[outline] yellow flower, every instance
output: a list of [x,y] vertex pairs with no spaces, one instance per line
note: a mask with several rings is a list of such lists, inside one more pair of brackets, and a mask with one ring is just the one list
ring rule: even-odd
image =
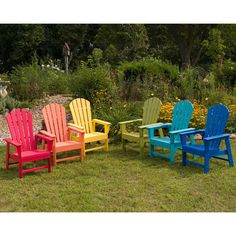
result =
[[207,101],[208,99],[206,96],[205,100]]
[[151,96],[154,96],[154,93],[151,93]]
[[124,107],[125,109],[126,105],[125,103],[123,107]]

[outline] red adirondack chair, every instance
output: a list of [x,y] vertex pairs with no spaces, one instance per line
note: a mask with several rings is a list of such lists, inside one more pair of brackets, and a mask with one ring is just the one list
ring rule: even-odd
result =
[[[39,132],[49,137],[53,138],[54,142],[53,143],[53,162],[55,166],[58,162],[59,162],[67,160],[72,160],[78,158],[83,159],[83,151],[84,135],[84,131],[79,129],[75,127],[70,126],[66,124],[66,113],[65,109],[62,105],[54,103],[53,103],[44,107],[42,111],[43,115],[43,117],[46,127],[47,131],[42,130]],[[80,150],[80,154],[76,156],[69,157],[63,158],[57,158],[57,153],[65,152],[67,151],[71,151],[74,150]],[[77,141],[74,141],[70,140],[71,135],[71,131],[77,134]]]
[[[47,168],[49,173],[51,170],[51,163],[50,154],[52,149],[53,139],[40,134],[33,135],[33,131],[32,114],[28,111],[20,109],[16,109],[7,114],[6,118],[12,139],[7,138],[3,139],[7,142],[6,163],[6,169],[7,171],[10,165],[15,164],[19,164],[19,177],[22,178],[24,174],[30,172],[39,170]],[[29,169],[23,169],[23,163],[29,162],[33,162],[44,159],[48,160],[47,161],[47,165],[36,167]],[[37,145],[39,138],[47,142],[47,150],[37,149]],[[13,145],[15,149],[15,153],[10,153],[10,145]]]

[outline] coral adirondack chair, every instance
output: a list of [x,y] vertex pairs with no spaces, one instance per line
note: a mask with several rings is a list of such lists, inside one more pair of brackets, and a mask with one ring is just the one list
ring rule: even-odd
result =
[[[193,106],[191,102],[186,100],[183,100],[177,103],[176,103],[174,107],[172,119],[172,123],[161,124],[159,125],[155,125],[148,127],[148,130],[150,142],[150,155],[152,159],[155,156],[159,156],[170,159],[170,163],[174,163],[175,159],[174,160],[175,153],[178,148],[181,148],[181,143],[179,134],[186,131],[195,130],[192,128],[188,128],[189,123],[192,115],[193,110]],[[162,128],[167,128],[169,137],[160,137],[154,136],[154,131],[159,129]],[[154,151],[155,146],[167,149],[170,151],[169,155]],[[193,136],[191,136],[191,142],[193,143],[194,141]]]
[[[39,132],[49,137],[53,138],[53,164],[55,165],[59,162],[69,160],[73,160],[77,158],[83,159],[83,149],[84,135],[84,131],[66,124],[66,112],[64,107],[60,104],[53,103],[46,106],[42,109],[43,117],[47,131],[42,130]],[[57,153],[60,153],[68,151],[72,151],[73,150],[80,150],[79,155],[63,158],[57,158]],[[77,140],[75,141],[70,140],[71,132],[75,132],[77,135]]]
[[[148,134],[147,130],[147,126],[151,124],[162,124],[160,123],[156,123],[158,120],[162,104],[160,100],[155,97],[147,99],[144,103],[143,112],[143,117],[142,119],[138,119],[120,122],[119,121],[120,126],[122,142],[122,146],[124,151],[126,150],[126,144],[129,142],[139,143],[139,150],[141,155],[143,155],[144,151],[145,144],[149,142]],[[128,131],[127,129],[127,125],[132,124],[134,123],[140,123],[140,125],[136,127],[138,128],[139,132]],[[160,136],[163,136],[162,128],[158,131],[160,132]]]
[[[33,135],[33,131],[32,114],[28,111],[20,109],[16,109],[7,114],[6,118],[12,139],[7,138],[3,139],[7,142],[6,161],[6,170],[8,170],[10,165],[14,164],[18,164],[19,168],[19,177],[22,178],[25,173],[31,172],[47,168],[49,173],[51,170],[51,162],[50,155],[52,148],[53,140],[50,138],[40,134]],[[28,169],[23,169],[23,164],[29,162],[33,162],[41,160],[45,160],[43,159],[47,160],[47,165],[32,168]],[[39,139],[43,140],[47,142],[47,149],[43,150],[37,149],[37,144]],[[14,145],[15,152],[11,153],[10,145]]]
[[[98,119],[92,119],[90,102],[87,100],[83,98],[77,98],[72,101],[69,105],[72,114],[73,120],[73,124],[70,123],[71,126],[82,129],[85,131],[84,140],[84,154],[87,152],[100,149],[104,149],[108,152],[108,135],[111,123]],[[99,141],[104,141],[105,143],[104,145],[100,145],[96,147],[90,148],[86,148],[85,144],[90,143],[96,142]],[[97,124],[102,125],[104,128],[104,132],[97,132],[96,130],[96,126]]]
[[[204,173],[209,173],[209,163],[211,158],[215,158],[229,162],[229,166],[232,167],[234,166],[234,162],[232,156],[229,138],[231,136],[228,134],[224,134],[224,130],[229,116],[229,111],[227,107],[221,104],[217,104],[208,109],[208,112],[206,125],[206,129],[190,131],[182,134],[180,134],[181,138],[182,148],[182,161],[184,167],[189,163],[199,166],[204,168]],[[197,144],[187,144],[186,139],[188,135],[201,134],[203,141],[203,145]],[[186,153],[196,154],[204,157],[204,164],[200,164],[200,163],[188,160]],[[226,148],[225,150],[220,150],[220,143],[224,139]],[[229,158],[224,158],[220,156],[227,154]]]

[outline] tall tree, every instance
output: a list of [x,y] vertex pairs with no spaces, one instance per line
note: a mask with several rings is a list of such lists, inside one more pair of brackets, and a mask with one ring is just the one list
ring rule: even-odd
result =
[[131,24],[121,24],[117,25],[102,25],[99,29],[95,41],[95,46],[101,48],[105,53],[105,55],[110,55],[110,60],[112,56],[116,58],[116,61],[131,60],[139,58],[146,55],[149,47],[149,42],[148,38],[147,31],[144,25],[135,24],[129,25]]
[[[190,66],[195,66],[198,62],[202,54],[204,47],[202,44],[203,40],[207,39],[209,30],[213,26],[209,25],[201,25],[181,24],[176,25],[157,25],[147,26],[152,47],[157,48],[157,53],[160,52],[160,55],[166,59],[170,59],[173,63],[180,63],[180,67],[184,69]],[[169,54],[165,52],[166,48],[169,52]],[[156,42],[156,47],[154,46]],[[173,51],[170,53],[172,49]]]
[[11,70],[15,66],[19,64],[30,62],[32,58],[39,48],[44,39],[44,29],[43,25],[0,25],[0,44],[1,66],[0,70],[3,71]]

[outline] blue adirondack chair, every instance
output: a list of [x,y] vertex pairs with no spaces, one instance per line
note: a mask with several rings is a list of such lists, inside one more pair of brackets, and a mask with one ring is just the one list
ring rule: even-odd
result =
[[[227,107],[221,104],[217,104],[208,109],[208,112],[206,125],[206,129],[200,130],[196,130],[180,134],[181,138],[182,148],[182,156],[183,166],[185,166],[189,163],[199,166],[204,167],[204,173],[209,173],[209,163],[211,158],[216,158],[222,160],[228,161],[231,168],[234,166],[230,144],[229,138],[230,134],[224,134],[224,130],[229,116],[229,111]],[[186,141],[187,136],[195,134],[201,134],[203,139],[203,145],[197,144],[187,144]],[[200,164],[200,163],[188,160],[186,153],[196,154],[196,155],[204,157],[204,164]],[[220,144],[222,139],[224,139],[226,148],[225,150],[220,150]],[[227,154],[229,158],[224,158],[220,156]]]
[[[174,163],[175,159],[174,158],[175,153],[178,148],[181,148],[181,143],[180,139],[179,134],[180,133],[187,131],[194,130],[193,128],[188,128],[188,126],[193,110],[193,106],[191,102],[187,100],[183,100],[177,103],[176,103],[174,107],[172,119],[172,123],[161,124],[159,125],[150,125],[148,128],[149,137],[150,141],[150,155],[152,159],[155,156],[159,156],[170,159],[170,163]],[[167,128],[169,137],[162,137],[154,136],[155,130],[162,129],[160,128],[164,129]],[[169,154],[164,154],[153,150],[155,146],[170,150]],[[194,143],[194,139],[191,135],[191,142]]]

